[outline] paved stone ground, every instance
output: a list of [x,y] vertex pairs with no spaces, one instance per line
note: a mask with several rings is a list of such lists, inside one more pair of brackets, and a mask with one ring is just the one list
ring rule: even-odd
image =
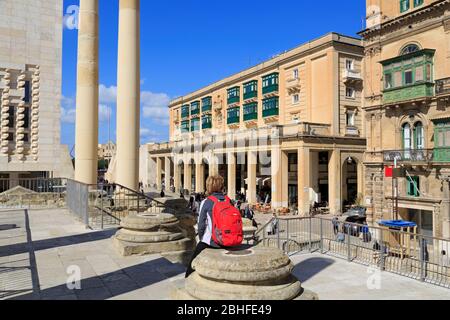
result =
[[[65,299],[101,300],[106,299],[160,300],[168,299],[170,291],[179,284],[184,275],[184,266],[173,264],[157,255],[142,257],[121,257],[114,250],[110,239],[116,230],[109,230],[100,232],[88,230],[65,210],[52,210],[32,211],[15,210],[11,211],[0,211],[0,299],[40,299],[44,300]],[[386,273],[382,274],[381,290],[368,290],[366,283],[369,275],[366,267],[330,257],[317,254],[295,255],[292,260],[297,264],[295,274],[303,282],[305,287],[317,292],[322,299],[450,299],[450,290],[428,285],[406,278]],[[81,272],[81,290],[69,290],[66,284],[73,266],[79,267]]]
[[[311,254],[297,254],[291,258],[295,265],[294,274],[302,283],[304,287],[317,293],[321,300],[450,300],[450,289],[435,286],[430,284],[422,283],[416,280],[385,272],[373,272],[376,270],[356,263],[349,263],[345,260],[318,253]],[[380,281],[374,281],[379,274]]]

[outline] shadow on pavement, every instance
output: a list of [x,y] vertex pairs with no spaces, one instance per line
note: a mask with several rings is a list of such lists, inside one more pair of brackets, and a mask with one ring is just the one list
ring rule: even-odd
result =
[[300,282],[304,282],[318,274],[335,263],[332,259],[327,258],[315,257],[316,258],[311,258],[303,261],[294,266],[293,274],[298,278]]

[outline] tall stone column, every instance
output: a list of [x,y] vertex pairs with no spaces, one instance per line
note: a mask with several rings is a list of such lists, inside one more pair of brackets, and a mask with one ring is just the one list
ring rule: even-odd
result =
[[329,166],[329,205],[331,214],[336,214],[341,212],[342,201],[341,196],[341,178],[342,168],[340,159],[341,155],[339,150],[336,149],[330,152]]
[[255,204],[257,201],[256,192],[256,188],[257,160],[257,152],[249,151],[248,154],[248,164],[247,162],[248,170],[247,178],[248,188],[247,192],[248,202],[251,204]]
[[2,94],[1,99],[1,147],[0,151],[3,156],[7,156],[9,153],[9,143],[8,139],[9,135],[9,129],[10,125],[9,120],[10,93],[11,75],[10,71],[8,68],[5,73],[4,79],[5,87]]
[[30,125],[31,130],[30,131],[30,140],[31,146],[30,150],[34,161],[37,161],[39,157],[39,125],[40,103],[40,66],[36,66],[32,78],[32,99]]
[[192,188],[192,166],[190,162],[190,161],[184,163],[184,189],[186,189],[191,192],[193,191]]
[[175,191],[176,193],[180,192],[181,184],[180,166],[177,159],[175,157],[174,162],[174,185]]
[[117,95],[117,183],[134,190],[138,189],[139,169],[139,139],[140,117],[140,0],[120,0],[119,5],[119,25],[118,58]]
[[156,187],[158,191],[160,191],[162,187],[162,159],[159,157],[157,157],[156,160]]
[[279,146],[272,148],[271,155],[271,164],[272,186],[272,208],[277,209],[277,208],[288,207],[288,157],[287,153],[283,152]]
[[230,199],[235,199],[236,197],[236,154],[232,153],[228,153],[227,156],[227,164],[228,168],[227,172],[228,176],[228,182],[227,189],[228,195]]
[[195,184],[196,190],[194,190],[198,193],[203,193],[205,190],[204,166],[201,162],[195,164]]
[[170,157],[165,157],[165,188],[166,192],[170,190],[171,186],[171,179],[172,175],[171,170],[171,161]]
[[441,177],[443,190],[443,199],[441,207],[441,214],[443,215],[442,220],[443,221],[442,234],[443,238],[448,239],[450,238],[450,178],[448,175],[444,175],[446,176]]
[[[24,126],[25,122],[25,111],[26,113],[25,102],[23,98],[19,103],[17,109],[16,133],[16,154],[19,160],[25,160],[24,149],[24,138],[25,130]],[[24,70],[18,78],[18,88],[25,93],[26,75]]]
[[86,184],[97,184],[98,156],[98,96],[99,78],[98,55],[99,40],[98,25],[98,0],[80,0],[79,24],[78,45],[78,57],[76,111],[76,133],[75,150],[76,154],[75,169],[75,179]]
[[298,151],[298,196],[299,206],[298,204],[299,215],[304,216],[308,216],[310,208],[310,189],[312,185],[311,180],[311,154],[309,148],[300,148]]

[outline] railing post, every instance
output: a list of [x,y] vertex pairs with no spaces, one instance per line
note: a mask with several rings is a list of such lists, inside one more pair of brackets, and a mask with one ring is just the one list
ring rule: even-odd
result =
[[420,280],[425,283],[426,275],[425,254],[425,245],[424,240],[422,235],[419,235],[419,247],[420,245],[419,252],[420,271]]
[[[348,225],[347,232],[347,247],[348,261],[350,262],[352,261],[351,250],[351,235],[352,229],[351,231],[352,226],[350,225]],[[345,228],[344,229],[345,231]]]
[[285,253],[289,253],[289,228],[290,220],[286,220],[287,225],[286,228],[286,236],[287,240],[286,241],[286,248]]
[[276,227],[277,237],[278,249],[281,249],[280,234],[280,221],[277,217],[276,219],[276,223],[277,229]]
[[308,217],[309,221],[309,251],[311,254],[312,250],[312,217],[310,216]]
[[380,239],[381,237],[380,244],[380,270],[384,271],[385,269],[385,256],[384,251],[385,253],[385,247],[383,239],[384,239],[383,233],[383,229],[380,229]]
[[105,229],[104,228],[104,210],[103,201],[104,201],[103,197],[104,195],[103,186],[102,184],[102,189],[100,190],[101,194],[100,198],[101,204],[101,230]]
[[324,252],[323,229],[323,218],[319,218],[320,220],[320,246],[321,254],[325,253]]

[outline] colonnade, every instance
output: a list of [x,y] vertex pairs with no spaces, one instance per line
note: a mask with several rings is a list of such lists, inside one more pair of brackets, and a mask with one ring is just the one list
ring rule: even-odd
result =
[[[277,208],[289,207],[289,165],[288,155],[297,152],[297,174],[298,206],[299,212],[303,214],[309,213],[311,202],[310,194],[315,177],[313,171],[318,169],[314,162],[318,159],[313,157],[313,153],[310,147],[302,147],[295,150],[283,150],[278,147],[274,147],[270,150],[271,168],[271,181],[272,207]],[[174,187],[177,194],[183,188],[190,192],[201,193],[205,192],[206,170],[206,165],[201,156],[197,155],[190,157],[185,155],[176,160],[171,154],[162,156],[154,156],[153,160],[156,165],[156,185],[158,189],[162,187],[163,180],[166,187]],[[342,208],[342,167],[341,154],[339,150],[329,151],[330,156],[328,167],[329,172],[328,179],[329,206],[331,212],[339,212]],[[248,202],[253,204],[257,202],[257,174],[260,163],[257,151],[245,151],[247,160],[244,165],[246,169],[246,186]],[[236,152],[227,152],[222,158],[226,167],[227,192],[230,198],[235,199],[237,192],[237,168],[241,159]],[[210,162],[209,166],[209,174],[219,173],[219,164]],[[358,181],[362,178],[358,171]]]

